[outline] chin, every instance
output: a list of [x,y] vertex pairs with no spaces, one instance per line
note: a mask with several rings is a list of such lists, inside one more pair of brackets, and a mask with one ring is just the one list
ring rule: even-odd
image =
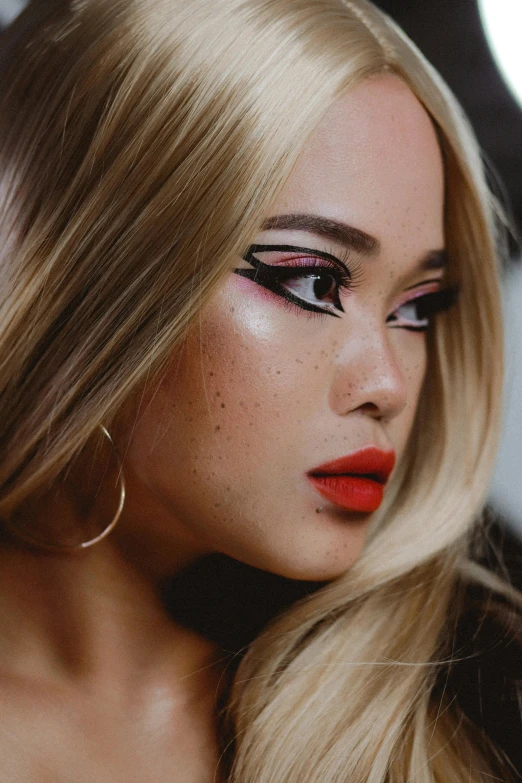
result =
[[301,564],[292,564],[280,569],[271,571],[287,579],[306,581],[315,581],[320,582],[333,580],[344,574],[358,559],[358,555],[351,556],[353,557],[341,559],[334,563],[330,562],[328,558],[321,562],[309,562]]
[[347,571],[360,557],[364,546],[365,534],[357,536],[356,540],[345,541],[335,545],[319,547],[311,545],[307,546],[305,541],[300,542],[300,546],[292,547],[291,551],[284,552],[281,547],[275,558],[273,552],[268,553],[263,557],[258,554],[250,557],[235,557],[244,563],[253,567],[290,580],[312,581],[316,582],[330,581],[339,577]]

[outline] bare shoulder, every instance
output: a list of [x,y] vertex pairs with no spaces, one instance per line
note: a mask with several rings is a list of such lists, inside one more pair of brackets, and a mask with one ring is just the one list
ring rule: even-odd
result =
[[92,705],[73,699],[66,689],[12,676],[0,671],[0,778],[11,783],[136,783],[163,782],[182,779],[185,783],[210,783],[215,780],[218,752],[208,731],[185,724],[181,718],[167,731],[148,726],[146,721],[137,721],[115,711],[105,710],[94,699]]
[[[82,745],[82,733],[79,729],[79,717],[67,702],[60,690],[40,682],[17,677],[0,671],[0,764],[3,778],[11,783],[60,783],[66,779],[60,771],[75,769],[74,776],[67,779],[81,783],[95,779],[84,773],[93,765],[86,764],[85,749]],[[100,775],[96,779],[105,783],[105,772],[99,769]]]

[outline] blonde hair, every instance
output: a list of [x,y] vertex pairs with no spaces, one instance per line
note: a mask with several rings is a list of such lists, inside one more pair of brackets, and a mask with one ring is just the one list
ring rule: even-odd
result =
[[451,276],[463,288],[458,306],[440,318],[430,338],[429,368],[409,446],[382,508],[375,515],[364,553],[348,572],[282,613],[250,646],[236,673],[227,713],[233,752],[227,778],[233,783],[370,783],[486,781],[492,771],[463,715],[432,695],[438,667],[446,658],[456,587],[465,580],[482,580],[519,602],[514,590],[472,563],[468,555],[471,536],[483,504],[498,438],[502,373],[502,329],[499,297],[497,207],[488,190],[476,141],[454,97],[431,66],[392,21],[365,0],[75,0],[53,3],[33,27],[22,15],[0,103],[2,285],[0,289],[0,481],[4,513],[61,472],[101,422],[108,423],[139,385],[155,381],[238,255],[242,255],[286,180],[304,142],[335,100],[363,79],[387,70],[400,76],[423,103],[437,128],[446,168],[446,234]]

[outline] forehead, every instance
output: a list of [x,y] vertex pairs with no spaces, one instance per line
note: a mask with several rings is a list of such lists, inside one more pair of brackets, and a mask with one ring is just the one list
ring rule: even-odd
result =
[[289,177],[270,214],[305,212],[343,221],[378,238],[384,249],[391,243],[403,243],[414,254],[444,245],[443,217],[444,177],[442,158],[435,131],[429,116],[416,97],[402,80],[392,74],[382,74],[365,80],[348,92],[332,106],[306,142]]

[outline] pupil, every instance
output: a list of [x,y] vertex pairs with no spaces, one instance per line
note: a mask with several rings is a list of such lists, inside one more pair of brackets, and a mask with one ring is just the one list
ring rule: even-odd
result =
[[326,295],[330,292],[332,285],[332,276],[319,276],[314,279],[313,291],[314,295],[319,298]]

